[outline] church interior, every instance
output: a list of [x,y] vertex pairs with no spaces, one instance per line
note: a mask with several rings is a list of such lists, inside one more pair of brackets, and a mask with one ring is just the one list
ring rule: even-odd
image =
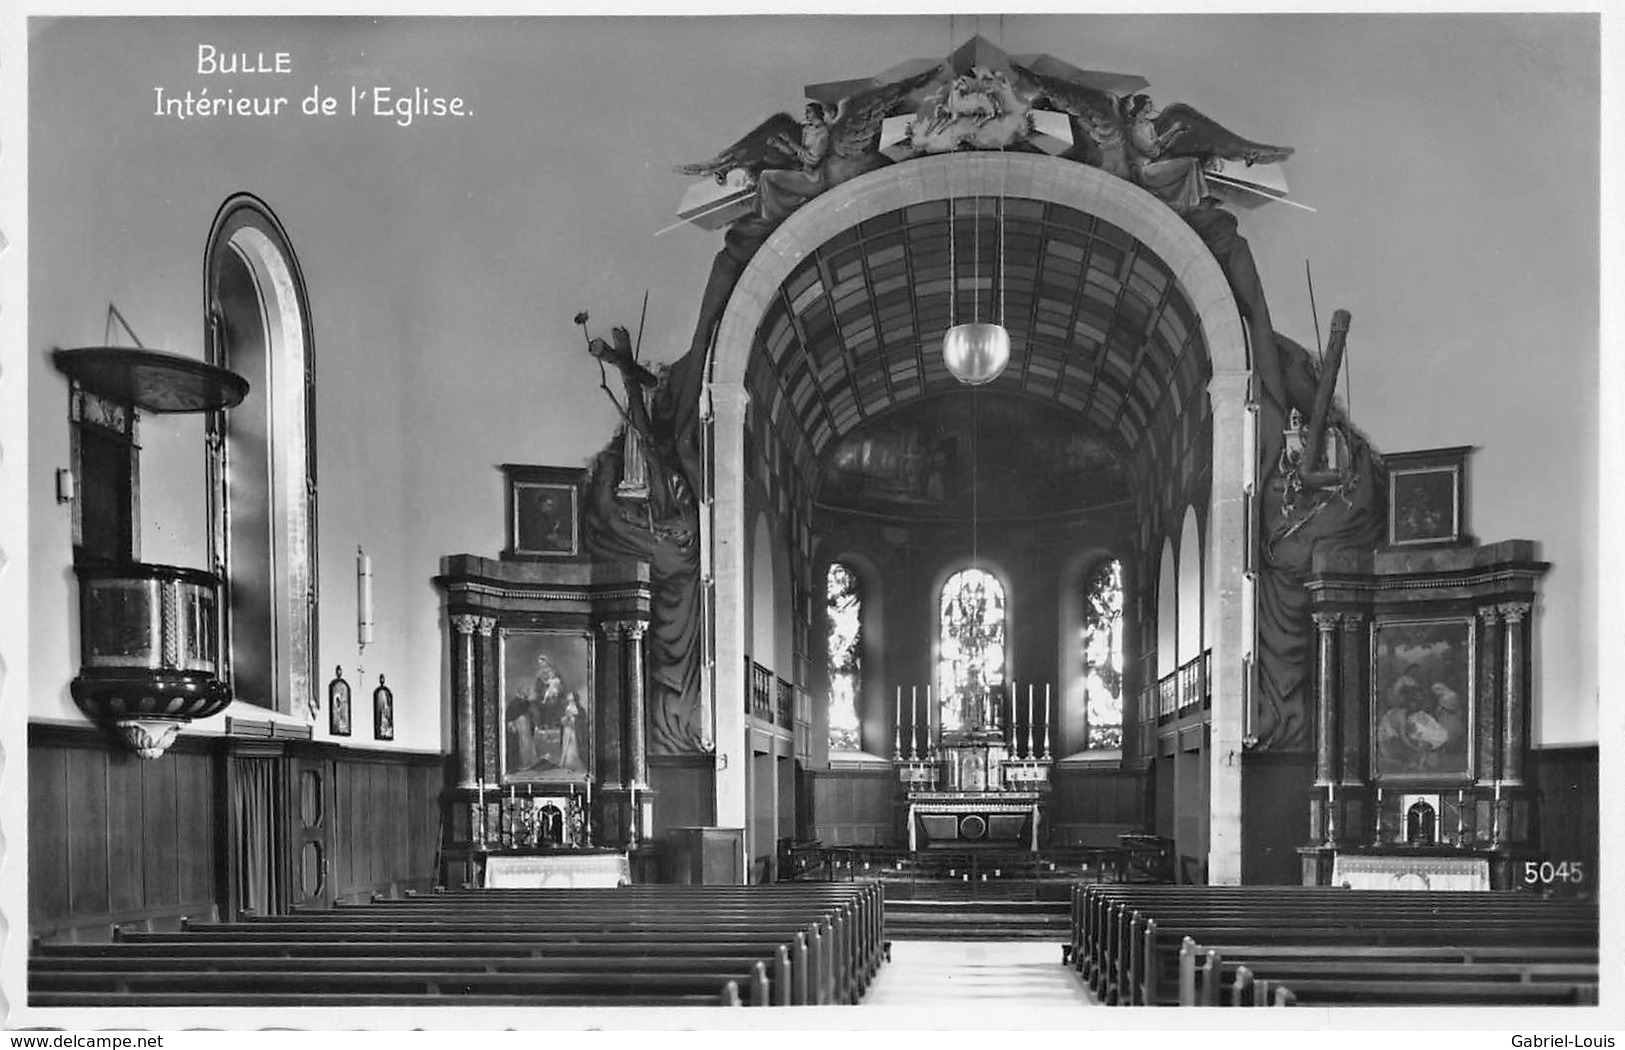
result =
[[1600,660],[1599,18],[1596,14],[949,15],[674,18],[33,18],[27,27],[27,314],[0,372],[1,496],[25,510],[0,526],[6,781],[6,1001],[14,1017],[50,1018],[93,1005],[176,1019],[195,1006],[884,1004],[923,943],[1040,954],[1065,1004],[1598,1005]]

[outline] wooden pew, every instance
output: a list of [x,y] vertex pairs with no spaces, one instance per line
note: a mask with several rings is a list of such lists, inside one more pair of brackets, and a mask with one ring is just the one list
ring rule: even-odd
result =
[[749,1003],[753,1005],[856,1002],[884,958],[883,896],[877,883],[848,884],[835,893],[761,892],[757,889],[649,887],[637,891],[469,891],[233,923],[198,925],[174,934],[128,933],[110,945],[38,946],[30,974],[30,1001],[36,1005],[288,1005],[419,1003],[567,1005]]
[[[1126,1004],[1172,1004],[1187,995],[1192,969],[1209,964],[1200,957],[1181,959],[1180,946],[1187,934],[1201,944],[1272,946],[1295,944],[1323,956],[1356,945],[1400,947],[1444,944],[1466,948],[1596,948],[1596,910],[1591,903],[1542,901],[1525,894],[1427,893],[1300,887],[1089,887],[1074,892],[1074,920],[1070,957],[1103,1002]],[[1439,981],[1433,997],[1425,1001],[1440,1001],[1463,990]],[[1316,1001],[1339,994],[1328,985],[1305,985]],[[1349,995],[1399,991],[1368,984]],[[1509,993],[1509,998],[1535,997],[1538,993]]]

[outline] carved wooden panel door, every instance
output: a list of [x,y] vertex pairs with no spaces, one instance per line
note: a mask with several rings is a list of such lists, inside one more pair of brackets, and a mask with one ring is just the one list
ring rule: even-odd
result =
[[294,755],[289,758],[289,851],[291,872],[288,891],[289,907],[312,908],[330,908],[334,902],[331,855],[334,800],[333,763],[330,759]]

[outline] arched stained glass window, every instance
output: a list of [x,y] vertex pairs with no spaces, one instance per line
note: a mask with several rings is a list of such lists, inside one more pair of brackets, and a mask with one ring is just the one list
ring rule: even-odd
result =
[[1086,749],[1109,749],[1122,747],[1123,593],[1121,563],[1115,559],[1103,563],[1086,576],[1083,589],[1083,611],[1080,635],[1080,651],[1086,698]]
[[862,608],[862,590],[860,578],[845,564],[831,563],[826,579],[827,641],[827,664],[829,687],[829,745],[831,749],[860,750],[860,738],[857,699],[861,688]]
[[979,569],[965,569],[950,576],[941,592],[939,606],[939,653],[937,684],[942,730],[965,729],[967,713],[979,709],[965,700],[1005,683],[1006,661],[1006,597],[1003,586],[994,575]]

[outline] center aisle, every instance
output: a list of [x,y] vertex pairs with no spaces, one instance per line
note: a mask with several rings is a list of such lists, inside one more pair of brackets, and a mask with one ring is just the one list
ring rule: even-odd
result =
[[992,941],[933,940],[929,941],[892,941],[890,961],[883,966],[861,1005],[919,1007],[966,1006],[983,1000],[1000,1011],[1027,1006],[1048,1008],[1097,1005],[1076,972],[1062,964],[1060,944],[1030,940]]

